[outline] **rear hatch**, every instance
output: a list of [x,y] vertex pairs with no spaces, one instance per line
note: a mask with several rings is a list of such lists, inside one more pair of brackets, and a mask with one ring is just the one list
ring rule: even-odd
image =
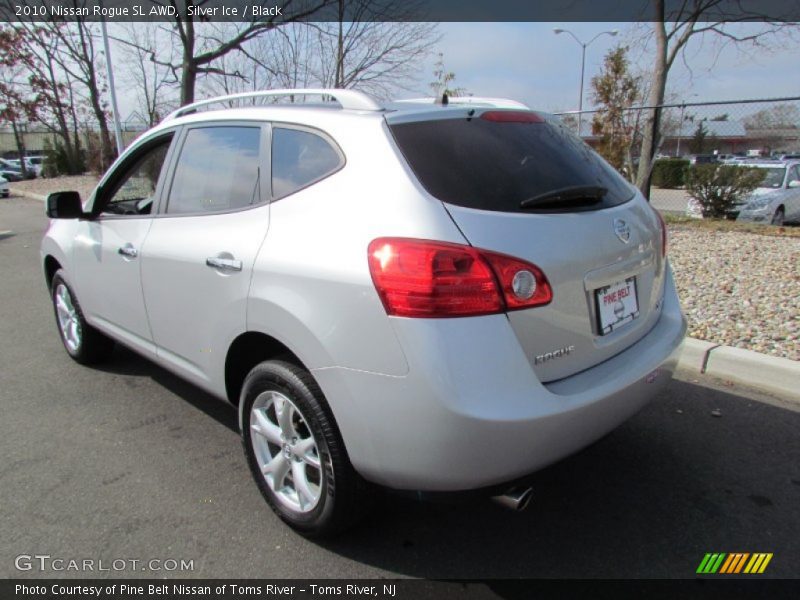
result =
[[545,306],[508,312],[508,319],[538,378],[544,382],[555,381],[586,369],[617,354],[643,337],[659,318],[664,280],[661,228],[658,217],[639,193],[596,153],[554,117],[535,112],[454,107],[421,113],[397,113],[386,116],[390,131],[417,179],[430,195],[441,200],[470,245],[520,258],[537,265],[546,275],[554,292],[552,302]]

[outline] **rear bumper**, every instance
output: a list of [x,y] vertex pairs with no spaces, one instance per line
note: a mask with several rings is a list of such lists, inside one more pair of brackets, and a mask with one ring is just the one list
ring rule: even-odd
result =
[[686,328],[671,273],[667,277],[661,318],[645,337],[613,358],[573,376],[544,385],[537,380],[504,314],[466,319],[395,319],[395,329],[409,361],[409,374],[396,377],[336,367],[313,370],[332,407],[354,467],[368,480],[393,488],[432,491],[456,491],[486,487],[520,478],[591,444],[637,412],[662,389],[670,379]]

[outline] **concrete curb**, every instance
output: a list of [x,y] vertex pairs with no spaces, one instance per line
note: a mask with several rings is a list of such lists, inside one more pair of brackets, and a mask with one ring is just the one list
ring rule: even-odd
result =
[[800,401],[800,362],[784,358],[770,356],[753,351],[716,344],[705,341],[686,337],[677,367],[710,375],[768,391],[793,400]]
[[23,190],[18,189],[11,187],[11,191],[13,195],[20,196],[39,201],[44,202],[46,201],[46,196]]

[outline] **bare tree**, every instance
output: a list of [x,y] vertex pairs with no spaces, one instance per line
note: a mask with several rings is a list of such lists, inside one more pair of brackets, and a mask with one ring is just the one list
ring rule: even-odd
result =
[[129,23],[122,25],[127,43],[121,45],[123,62],[126,67],[121,80],[136,91],[137,104],[136,115],[148,126],[154,126],[172,106],[177,103],[177,99],[172,97],[172,92],[179,82],[176,72],[165,65],[174,61],[175,51],[169,31],[155,23]]
[[397,90],[407,89],[420,62],[430,54],[433,46],[439,39],[436,23],[405,21],[417,13],[419,6],[417,2],[398,3],[387,0],[337,0],[339,22],[316,23],[318,56],[317,78],[324,87],[356,88],[382,98],[390,98]]
[[783,128],[792,129],[796,129],[800,128],[800,109],[796,104],[781,103],[769,108],[760,110],[746,117],[744,121],[746,127],[754,129],[778,129]]
[[[217,24],[203,23],[198,16],[193,16],[188,9],[192,7],[202,7],[206,0],[167,0],[166,4],[176,8],[176,15],[171,22],[173,39],[180,49],[180,57],[175,60],[156,61],[180,75],[180,104],[185,105],[194,101],[198,77],[211,74],[222,75],[229,74],[219,64],[220,59],[232,52],[241,50],[246,43],[289,22],[295,22],[310,18],[319,11],[332,5],[335,0],[286,0],[282,5],[285,16],[279,21],[273,16],[263,20],[255,20],[223,26]],[[153,4],[164,5],[160,0],[150,0]],[[271,0],[265,0],[263,4],[273,6]]]
[[389,98],[399,90],[410,89],[421,61],[427,56],[438,39],[436,23],[381,21],[381,18],[401,19],[403,15],[411,15],[416,4],[412,2],[399,7],[384,0],[337,0],[338,17],[348,21],[307,23],[290,23],[274,30],[272,35],[257,37],[240,47],[240,52],[259,68],[244,63],[235,54],[231,60],[218,61],[221,73],[210,74],[208,79],[214,89],[227,91],[274,86],[286,88],[318,86],[328,88],[356,88],[381,98]]
[[[225,95],[281,87],[303,87],[296,85],[279,84],[281,73],[289,74],[292,70],[299,71],[305,64],[294,55],[286,56],[286,49],[297,47],[286,43],[281,39],[293,32],[307,30],[306,26],[298,24],[289,24],[275,29],[268,35],[258,36],[244,44],[238,51],[226,54],[216,62],[219,72],[209,74],[201,84],[202,90],[212,96],[223,94]],[[257,102],[253,98],[252,103]]]
[[[726,44],[738,44],[749,43],[755,46],[767,44],[770,36],[797,26],[781,19],[780,15],[758,14],[758,7],[745,9],[743,3],[726,0],[687,0],[669,5],[678,7],[670,13],[666,8],[667,0],[652,0],[653,15],[652,34],[655,40],[655,55],[651,73],[650,92],[647,103],[651,108],[647,114],[636,181],[637,185],[645,195],[649,194],[649,185],[654,157],[660,144],[661,111],[658,107],[664,103],[667,81],[670,70],[690,40],[696,36],[707,35],[719,36]],[[762,23],[758,30],[742,33],[736,29],[736,23],[758,20]]]
[[60,67],[62,58],[59,54],[59,36],[54,33],[51,28],[34,23],[26,23],[14,27],[24,42],[10,46],[6,49],[7,59],[15,61],[24,68],[30,92],[38,98],[40,109],[30,116],[55,135],[58,141],[56,148],[62,155],[62,168],[70,174],[80,173],[83,168],[81,145],[79,136],[78,103],[73,87],[74,81],[70,73]]
[[[99,70],[97,64],[102,52],[95,45],[100,36],[97,23],[91,23],[79,18],[73,22],[47,22],[40,25],[47,30],[56,43],[56,51],[53,56],[58,66],[72,82],[79,84],[80,89],[70,89],[71,93],[84,99],[88,105],[99,129],[100,151],[98,168],[105,171],[117,154],[110,135],[108,106],[104,97],[107,90],[104,72]],[[78,6],[84,4],[78,0],[73,0],[73,5]],[[78,108],[73,99],[71,105],[74,110]]]
[[281,88],[297,88],[310,87],[319,83],[316,76],[317,49],[314,43],[315,31],[313,25],[296,23],[276,30],[278,35],[258,38],[253,42],[254,55],[262,58],[257,62],[263,68],[263,72],[270,76],[274,86]]
[[33,93],[25,78],[25,60],[21,57],[26,54],[26,40],[23,30],[8,26],[0,26],[0,121],[6,121],[11,125],[20,162],[22,177],[27,176],[27,168],[25,159],[26,151],[22,127],[23,123],[35,119],[41,107],[41,99],[38,94]]

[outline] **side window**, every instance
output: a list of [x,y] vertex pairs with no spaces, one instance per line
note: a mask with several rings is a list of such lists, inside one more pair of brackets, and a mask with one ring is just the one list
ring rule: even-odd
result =
[[321,179],[338,169],[343,162],[339,153],[322,136],[306,131],[275,127],[272,134],[272,186],[273,196],[277,198],[285,196]]
[[137,156],[133,157],[133,161],[128,168],[123,167],[123,171],[112,185],[113,192],[101,208],[101,214],[125,215],[143,215],[151,213],[157,184],[165,161],[172,137],[167,137],[150,146]]
[[170,214],[200,213],[243,208],[260,201],[259,186],[259,156],[261,133],[260,127],[235,126],[217,126],[190,129],[186,137],[176,167],[166,212]]
[[787,185],[793,181],[800,181],[800,165],[795,165],[790,171],[787,180]]

